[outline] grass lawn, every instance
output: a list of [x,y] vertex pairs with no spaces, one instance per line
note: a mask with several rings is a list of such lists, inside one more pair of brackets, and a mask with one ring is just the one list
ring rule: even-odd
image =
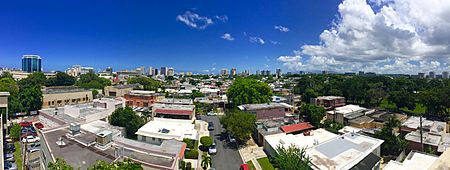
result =
[[252,170],[256,170],[256,168],[255,168],[253,163],[251,162],[253,161],[248,161],[247,164],[249,165],[249,169]]
[[14,144],[16,150],[15,150],[14,154],[15,162],[17,166],[18,170],[22,170],[22,158],[20,145],[19,141],[16,141]]
[[274,170],[274,168],[267,157],[258,159],[257,160],[263,170]]

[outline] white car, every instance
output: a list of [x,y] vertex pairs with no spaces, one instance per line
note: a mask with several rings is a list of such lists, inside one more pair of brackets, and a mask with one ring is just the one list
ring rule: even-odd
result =
[[22,142],[25,143],[30,143],[39,142],[40,140],[40,138],[36,136],[37,137],[33,136],[29,135],[31,136],[28,136],[24,138],[22,138]]
[[210,116],[214,116],[218,114],[214,112],[213,112],[208,112],[207,115]]
[[209,154],[216,154],[217,152],[217,150],[215,142],[209,147],[208,153],[209,151]]

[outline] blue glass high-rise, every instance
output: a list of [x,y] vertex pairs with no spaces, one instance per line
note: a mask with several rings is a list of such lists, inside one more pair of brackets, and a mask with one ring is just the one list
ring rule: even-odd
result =
[[42,70],[42,59],[40,56],[36,55],[23,55],[22,60],[22,71],[30,73],[35,72],[41,72]]

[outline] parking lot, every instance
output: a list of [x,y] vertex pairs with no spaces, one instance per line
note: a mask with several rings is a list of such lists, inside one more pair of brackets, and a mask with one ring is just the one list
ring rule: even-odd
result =
[[208,122],[213,122],[214,126],[214,131],[210,131],[210,135],[214,138],[217,148],[217,153],[214,155],[212,155],[212,167],[218,170],[235,170],[239,169],[239,165],[243,163],[239,153],[236,147],[235,143],[229,143],[227,139],[227,135],[226,135],[224,130],[221,125],[218,117],[216,116],[202,116],[202,120],[204,120]]

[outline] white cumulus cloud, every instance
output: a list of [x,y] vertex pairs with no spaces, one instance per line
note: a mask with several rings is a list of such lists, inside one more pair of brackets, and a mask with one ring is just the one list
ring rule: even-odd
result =
[[[377,72],[382,73],[409,73],[414,74],[418,72],[437,71],[449,70],[450,56],[450,0],[368,0],[344,0],[338,7],[338,18],[332,23],[332,27],[323,31],[320,35],[320,43],[317,45],[303,45],[296,55],[306,56],[302,67],[294,67],[298,70],[304,70],[312,68],[314,65],[314,70],[323,69],[327,69],[337,71],[356,71],[360,70]],[[285,64],[292,61],[284,61],[278,60]]]
[[262,45],[266,43],[265,42],[261,37],[251,37],[250,36],[249,41],[253,43],[258,43]]
[[283,26],[275,25],[274,28],[275,29],[281,32],[288,32],[291,30],[288,28]]
[[229,41],[233,41],[234,39],[235,38],[230,35],[232,34],[226,33],[222,35],[221,38]]

